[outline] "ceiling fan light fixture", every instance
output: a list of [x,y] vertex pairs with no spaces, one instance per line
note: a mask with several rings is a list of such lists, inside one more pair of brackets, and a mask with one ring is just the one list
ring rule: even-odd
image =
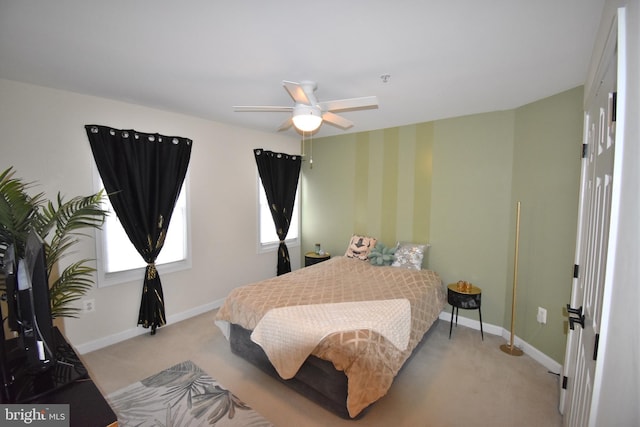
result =
[[303,105],[299,105],[294,108],[292,120],[295,127],[299,130],[305,132],[312,132],[319,128],[322,122],[322,117],[319,109],[311,106]]

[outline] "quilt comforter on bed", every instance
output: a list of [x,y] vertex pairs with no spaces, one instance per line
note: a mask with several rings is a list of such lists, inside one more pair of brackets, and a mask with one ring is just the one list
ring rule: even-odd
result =
[[262,318],[270,309],[289,306],[343,302],[372,301],[406,298],[411,304],[411,331],[407,349],[400,350],[379,333],[365,329],[334,333],[323,339],[311,353],[317,357],[332,362],[336,369],[344,371],[348,379],[348,395],[346,405],[351,417],[355,417],[365,408],[386,394],[395,376],[428,329],[438,317],[446,302],[446,293],[440,277],[435,272],[428,270],[411,270],[402,268],[373,266],[365,261],[344,257],[335,257],[327,261],[233,290],[217,313],[216,320],[237,324],[248,330],[254,330]]

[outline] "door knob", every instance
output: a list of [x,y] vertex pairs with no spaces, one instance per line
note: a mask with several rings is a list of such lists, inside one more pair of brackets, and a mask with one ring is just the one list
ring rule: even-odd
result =
[[[574,330],[576,322],[584,329],[584,325],[585,317],[582,313],[583,306],[581,306],[577,309],[571,307],[567,303],[566,307],[569,314],[569,325],[571,330]],[[571,316],[575,315],[578,317]]]

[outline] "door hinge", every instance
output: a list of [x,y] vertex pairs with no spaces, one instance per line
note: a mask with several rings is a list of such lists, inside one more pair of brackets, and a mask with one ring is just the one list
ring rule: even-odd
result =
[[573,278],[579,278],[579,265],[575,264],[574,263]]
[[562,389],[567,389],[568,378],[567,376],[563,376],[562,381]]
[[582,145],[581,157],[582,159],[587,158],[588,148],[588,144],[584,143]]
[[611,102],[611,122],[615,124],[617,117],[617,92],[612,92],[611,97],[612,97]]
[[578,308],[573,308],[567,303],[566,308],[569,316],[568,321],[569,319],[569,326],[571,330],[574,330],[576,323],[580,325],[584,330],[585,315],[583,313],[583,307],[581,306]]
[[596,333],[595,336],[594,350],[593,355],[593,359],[594,361],[597,360],[597,356],[599,343],[599,333]]

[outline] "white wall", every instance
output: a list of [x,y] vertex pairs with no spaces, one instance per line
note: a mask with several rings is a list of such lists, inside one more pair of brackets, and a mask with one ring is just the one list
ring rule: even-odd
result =
[[[291,153],[299,152],[299,141],[292,136],[254,131],[187,116],[114,101],[0,79],[0,171],[14,165],[18,177],[39,183],[35,191],[44,191],[50,199],[59,191],[68,198],[93,193],[93,160],[84,128],[84,124],[98,124],[120,128],[187,137],[194,140],[190,165],[191,224],[193,261],[192,269],[180,272],[161,275],[168,321],[175,321],[215,307],[234,287],[276,275],[276,253],[257,254],[256,168],[252,150],[258,147]],[[96,312],[81,314],[80,319],[65,319],[65,333],[67,337],[82,353],[149,330],[136,326],[141,295],[142,276],[139,281],[91,290],[87,297],[95,299]],[[84,239],[77,254],[65,259],[65,264],[79,258],[96,258],[94,239]],[[290,251],[293,269],[300,266],[299,251],[294,248]]]

